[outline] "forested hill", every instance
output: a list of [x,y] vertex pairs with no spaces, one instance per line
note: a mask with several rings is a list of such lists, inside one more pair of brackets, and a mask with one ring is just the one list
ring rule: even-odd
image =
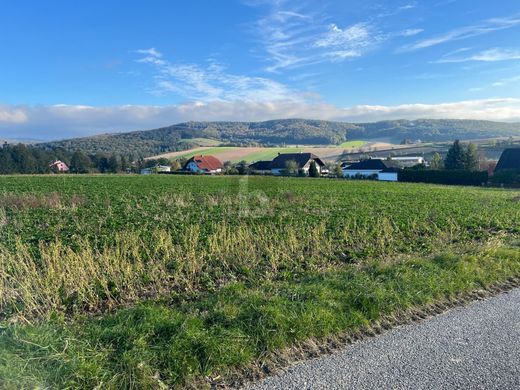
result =
[[352,123],[296,119],[286,119],[261,122],[187,122],[152,130],[103,135],[52,142],[39,144],[43,147],[62,147],[68,150],[81,150],[88,153],[107,152],[146,157],[172,151],[187,149],[197,145],[196,139],[204,138],[220,141],[226,144],[242,145],[265,144],[295,144],[318,145],[338,144],[347,140],[361,139],[366,140],[385,138],[397,142],[406,139],[429,141],[449,141],[455,139],[472,139],[520,135],[520,123],[507,123],[471,120],[396,120],[371,123]]

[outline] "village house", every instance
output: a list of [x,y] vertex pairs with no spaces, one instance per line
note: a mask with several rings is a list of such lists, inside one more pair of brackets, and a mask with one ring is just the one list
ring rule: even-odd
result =
[[249,167],[250,170],[257,174],[269,174],[271,173],[271,169],[272,161],[257,161],[257,162],[250,164]]
[[347,178],[373,178],[382,181],[398,181],[398,172],[399,168],[398,164],[392,161],[377,159],[369,159],[359,162],[353,163],[342,168],[343,176]]
[[60,160],[56,160],[51,164],[49,166],[51,170],[56,171],[62,173],[66,173],[70,170],[67,164],[66,164]]
[[183,169],[194,173],[218,173],[222,172],[223,166],[222,162],[215,157],[208,155],[204,156],[198,155],[194,156],[187,161]]
[[142,175],[149,175],[154,173],[158,173],[171,172],[171,166],[159,165],[158,166],[147,168],[142,169],[140,172]]
[[412,167],[419,165],[426,165],[426,163],[425,159],[421,156],[408,156],[404,157],[390,157],[391,161],[393,161],[397,163],[401,168]]
[[508,170],[514,170],[520,173],[520,148],[509,148],[504,150],[496,166],[495,171],[496,172]]
[[296,163],[297,169],[307,175],[311,165],[314,161],[320,174],[326,173],[326,169],[325,164],[320,158],[312,153],[297,153],[279,154],[271,163],[270,169],[273,175],[280,175],[285,174],[288,165],[290,161],[294,161]]

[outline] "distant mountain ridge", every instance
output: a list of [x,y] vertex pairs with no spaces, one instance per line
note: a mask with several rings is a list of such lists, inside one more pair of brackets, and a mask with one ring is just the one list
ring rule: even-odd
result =
[[347,140],[361,140],[386,139],[396,142],[406,139],[429,141],[443,141],[515,136],[520,136],[520,123],[509,123],[473,120],[431,119],[407,120],[390,120],[371,123],[354,123],[299,119],[285,119],[259,122],[186,122],[156,129],[94,136],[42,143],[38,146],[45,148],[60,147],[69,150],[82,150],[89,153],[106,152],[146,157],[179,150],[183,150],[198,146],[196,142],[191,143],[189,140],[205,138],[219,141],[225,144],[242,145],[279,145],[288,144],[311,145],[322,145],[339,144]]

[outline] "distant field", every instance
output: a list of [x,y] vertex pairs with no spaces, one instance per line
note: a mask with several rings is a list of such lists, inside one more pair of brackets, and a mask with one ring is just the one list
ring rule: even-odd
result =
[[357,148],[364,146],[366,143],[367,145],[367,141],[348,141],[339,145],[339,147],[346,149]]
[[186,151],[168,153],[153,157],[156,158],[162,157],[170,159],[190,158],[195,155],[199,154],[204,155],[214,155],[222,161],[230,161],[235,163],[240,161],[253,162],[263,160],[271,160],[280,153],[311,152],[326,160],[330,160],[335,161],[347,150],[362,148],[365,146],[375,149],[391,147],[393,145],[378,143],[370,143],[363,141],[350,141],[337,146],[307,146],[295,147],[293,146],[287,147],[207,147],[203,146]]
[[306,178],[162,176],[69,176],[5,176],[0,181],[0,388],[125,388],[209,387],[208,377],[218,381],[233,372],[247,373],[251,363],[269,360],[273,353],[302,342],[352,332],[363,331],[382,318],[506,280],[520,274],[520,191]]

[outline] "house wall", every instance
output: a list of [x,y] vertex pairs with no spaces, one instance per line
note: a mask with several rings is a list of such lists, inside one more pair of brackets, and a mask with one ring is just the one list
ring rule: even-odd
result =
[[343,170],[343,176],[346,177],[353,177],[359,175],[361,175],[367,177],[372,175],[376,175],[380,173],[382,171],[378,170]]
[[397,182],[398,180],[398,173],[396,172],[379,172],[378,175],[378,180],[383,181],[390,181]]
[[196,163],[192,161],[186,167],[186,169],[192,172],[203,172],[203,170],[200,170]]

